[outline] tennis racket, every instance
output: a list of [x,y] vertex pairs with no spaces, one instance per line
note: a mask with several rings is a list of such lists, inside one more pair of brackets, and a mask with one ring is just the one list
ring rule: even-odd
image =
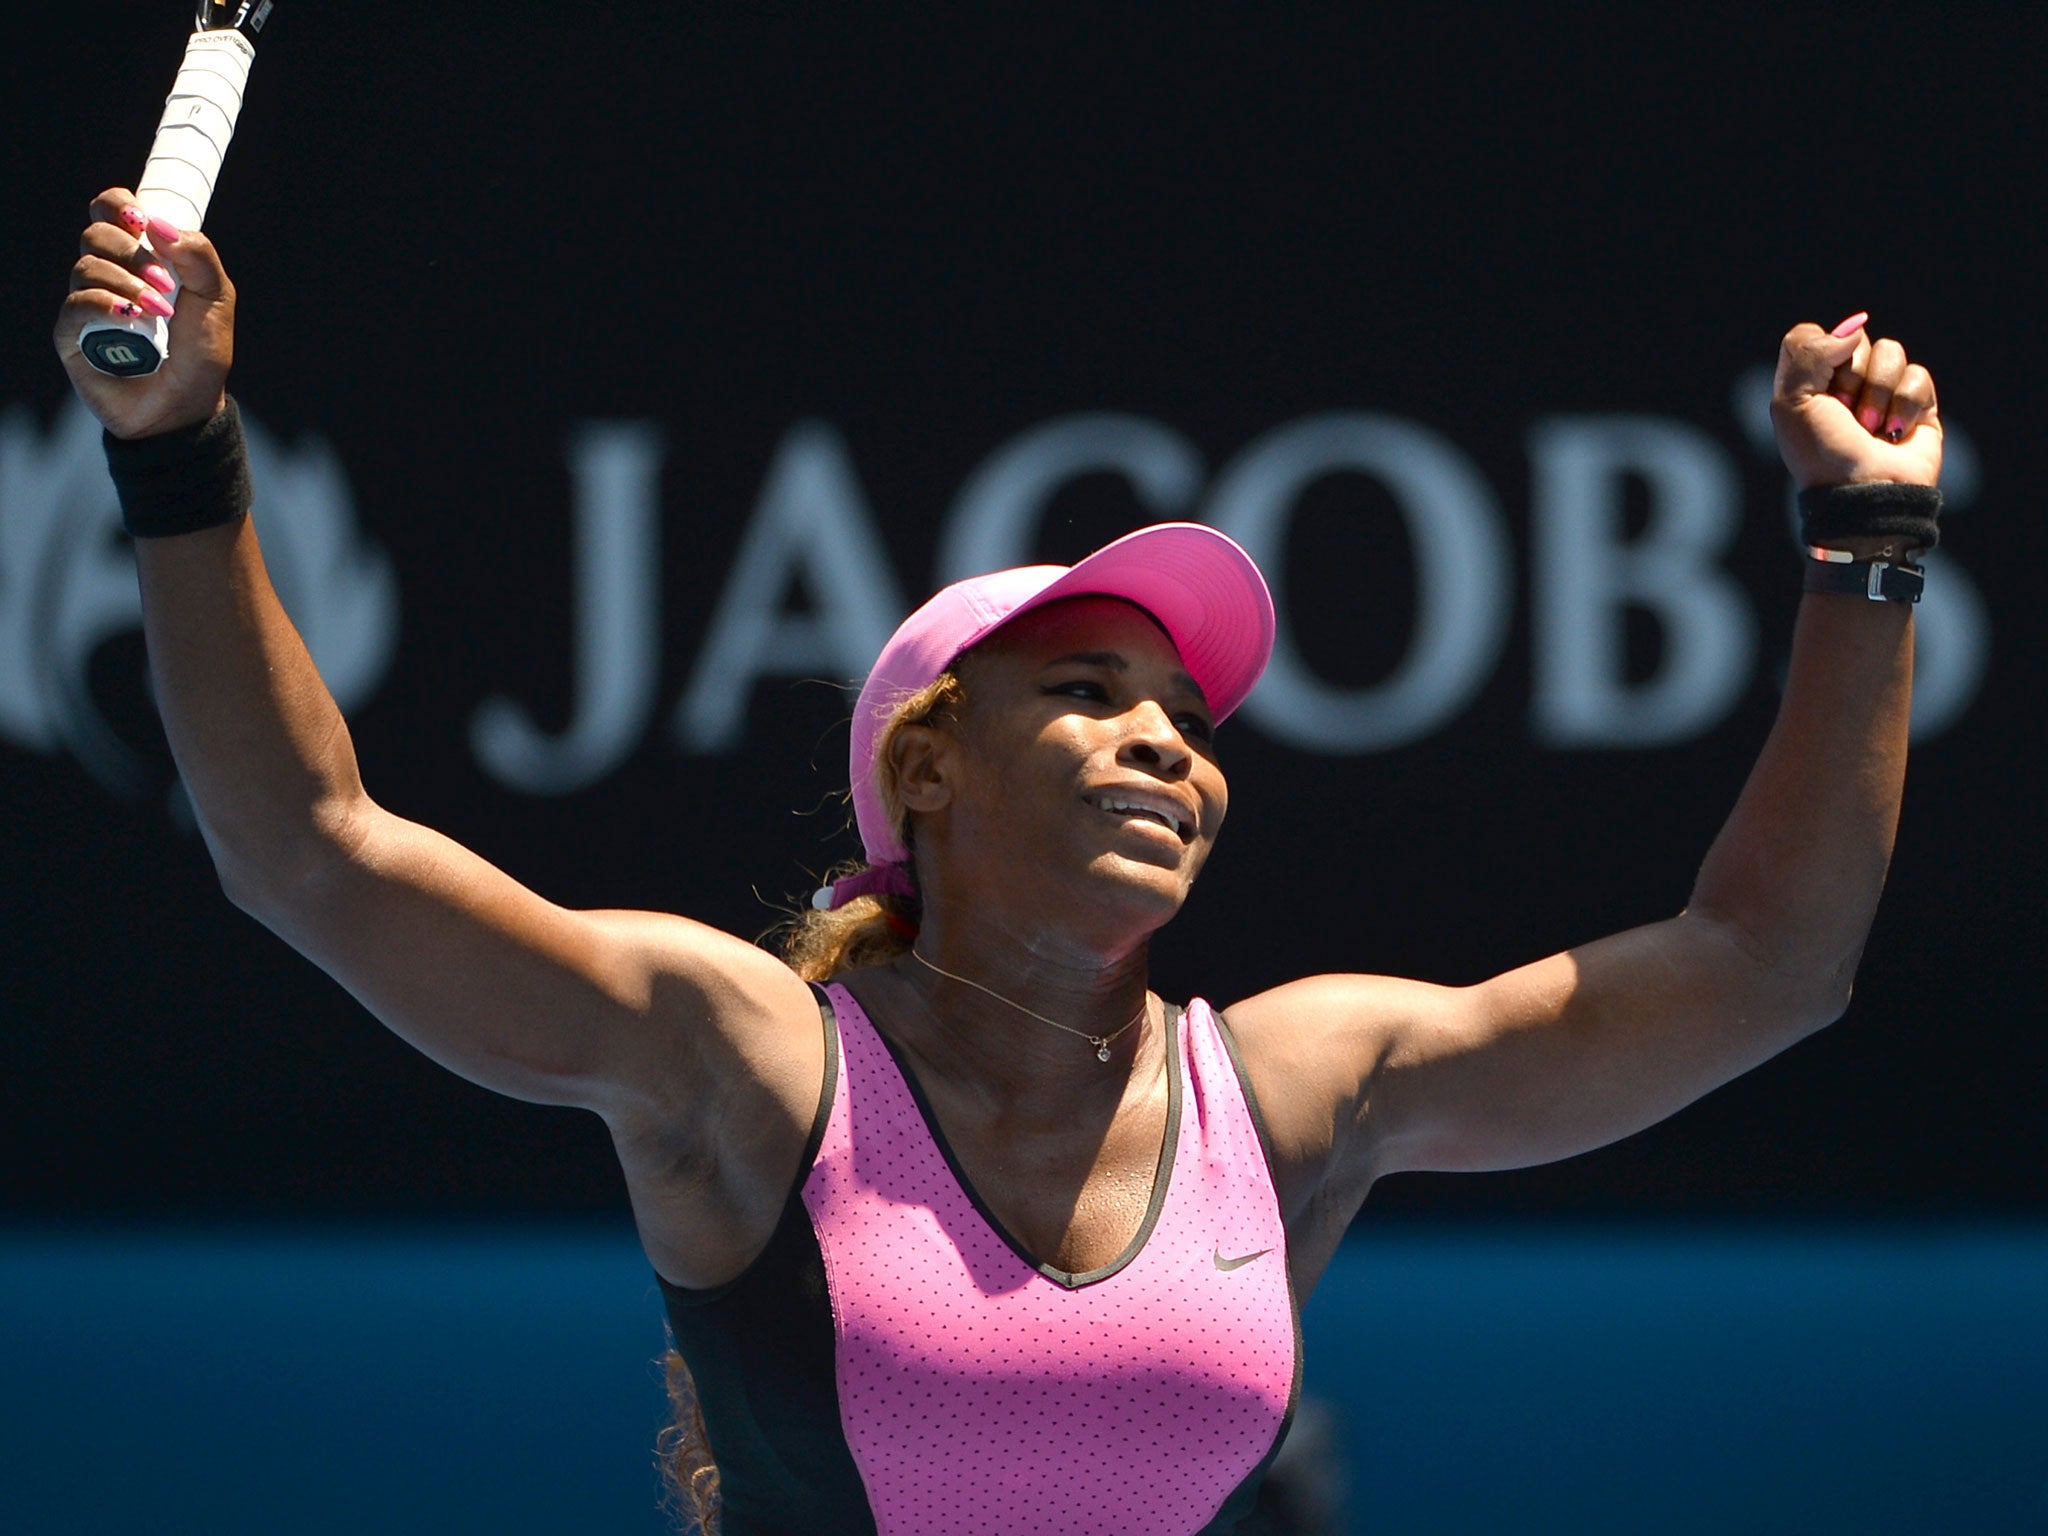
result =
[[[184,231],[200,228],[237,121],[254,51],[252,39],[272,13],[273,0],[199,0],[184,60],[167,101],[137,193],[142,210]],[[101,372],[120,377],[137,377],[156,373],[169,353],[169,326],[166,318],[146,314],[135,319],[95,321],[84,329],[78,342],[87,360]],[[166,298],[175,305],[176,289]]]

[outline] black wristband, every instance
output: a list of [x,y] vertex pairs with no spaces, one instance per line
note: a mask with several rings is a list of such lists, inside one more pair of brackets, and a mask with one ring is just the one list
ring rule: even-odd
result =
[[1860,596],[1875,601],[1915,604],[1921,601],[1925,580],[1922,569],[1908,564],[1884,560],[1858,561],[1839,561],[1811,556],[1806,563],[1803,590],[1808,593]]
[[1808,546],[1831,546],[1850,538],[1878,537],[1895,539],[1924,551],[1933,549],[1939,541],[1937,517],[1941,508],[1941,495],[1935,487],[1892,483],[1871,483],[1811,488],[1798,493],[1798,506],[1802,523],[1801,542]]
[[106,460],[120,501],[125,529],[135,538],[153,538],[183,534],[236,521],[248,513],[254,498],[244,434],[236,402],[228,397],[220,410],[203,424],[130,441],[102,434]]

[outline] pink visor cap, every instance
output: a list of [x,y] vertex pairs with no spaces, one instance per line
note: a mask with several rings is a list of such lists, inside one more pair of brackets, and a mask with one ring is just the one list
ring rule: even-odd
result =
[[[889,820],[873,771],[877,740],[900,701],[930,684],[961,654],[1011,619],[1063,598],[1097,594],[1126,600],[1146,610],[1168,634],[1219,721],[1239,707],[1265,669],[1275,637],[1275,614],[1268,587],[1250,556],[1230,538],[1202,524],[1170,523],[1144,528],[1117,539],[1070,567],[1034,564],[959,581],[942,589],[899,626],[874,664],[854,710],[849,758],[853,805],[867,860],[872,865],[902,865],[909,856]],[[830,901],[835,906],[865,891],[908,890],[908,884],[895,871],[838,882]]]

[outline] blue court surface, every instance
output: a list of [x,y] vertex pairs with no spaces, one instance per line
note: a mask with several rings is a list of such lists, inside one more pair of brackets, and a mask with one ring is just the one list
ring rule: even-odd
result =
[[[1344,1490],[1347,1531],[1375,1533],[2048,1533],[2048,1229],[1933,1224],[1810,1227],[1366,1227],[1351,1240],[1307,1310],[1312,1440],[1336,1448],[1318,1482]],[[644,1533],[663,1533],[650,1447],[665,1410],[654,1362],[663,1342],[658,1294],[629,1234],[606,1226],[416,1226],[366,1228],[23,1228],[0,1231],[0,1530],[12,1533]]]

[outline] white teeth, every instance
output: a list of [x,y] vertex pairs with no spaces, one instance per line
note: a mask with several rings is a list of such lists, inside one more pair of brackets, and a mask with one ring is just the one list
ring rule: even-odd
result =
[[1152,820],[1174,832],[1178,836],[1186,836],[1186,829],[1180,817],[1164,810],[1156,805],[1114,797],[1104,796],[1095,801],[1102,810],[1119,814],[1136,814]]

